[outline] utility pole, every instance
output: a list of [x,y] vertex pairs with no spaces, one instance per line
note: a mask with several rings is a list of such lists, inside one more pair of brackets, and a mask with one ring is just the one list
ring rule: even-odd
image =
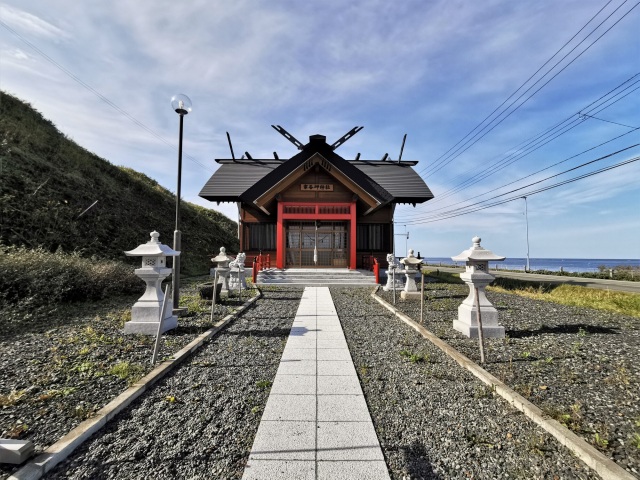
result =
[[527,255],[526,272],[530,272],[529,241],[529,235],[528,214],[528,210],[527,197],[523,195],[522,199],[523,198],[525,202],[525,208],[526,230],[526,235],[527,251]]

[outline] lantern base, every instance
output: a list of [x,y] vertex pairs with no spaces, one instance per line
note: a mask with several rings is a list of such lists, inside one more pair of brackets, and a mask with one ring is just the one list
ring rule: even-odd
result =
[[[153,302],[139,301],[132,307],[131,314],[132,321],[125,322],[124,329],[124,334],[139,334],[155,336],[158,331],[160,312],[162,307],[162,302]],[[167,299],[166,311],[164,317],[161,334],[177,327],[177,316],[172,314],[173,308],[173,300]]]
[[400,295],[402,300],[414,300],[418,301],[420,300],[421,292],[417,291],[413,292],[408,292],[403,290]]
[[[138,334],[154,336],[158,333],[158,321],[130,321],[125,323],[124,330],[124,334]],[[177,316],[173,315],[164,319],[162,331],[159,333],[163,333],[169,330],[176,328],[178,324]]]
[[[478,338],[478,326],[465,323],[458,320],[454,320],[453,325],[454,330],[455,330],[470,338]],[[483,334],[484,338],[505,338],[505,328],[502,326],[485,326],[483,323]]]

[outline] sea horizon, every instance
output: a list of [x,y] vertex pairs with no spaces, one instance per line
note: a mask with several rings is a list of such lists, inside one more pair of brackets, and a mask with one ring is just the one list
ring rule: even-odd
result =
[[[580,273],[593,272],[598,272],[601,266],[609,269],[621,266],[636,268],[640,268],[640,259],[610,258],[573,258],[551,257],[531,257],[529,260],[529,271],[537,270],[560,271]],[[503,262],[489,262],[489,267],[492,269],[525,270],[527,262],[526,257],[507,257]],[[455,262],[449,257],[424,257],[425,261],[430,264],[455,265],[462,266],[465,262]]]

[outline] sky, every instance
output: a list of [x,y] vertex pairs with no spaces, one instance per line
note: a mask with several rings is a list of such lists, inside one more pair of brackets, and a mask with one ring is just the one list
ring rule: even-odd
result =
[[80,2],[69,0],[0,0],[0,88],[31,104],[72,140],[112,163],[141,171],[175,193],[179,118],[170,105],[171,96],[182,92],[192,100],[194,110],[184,118],[183,199],[221,212],[237,221],[236,204],[212,204],[197,195],[217,166],[215,158],[231,158],[225,132],[229,133],[237,156],[248,150],[253,158],[288,158],[298,153],[295,147],[270,127],[279,124],[305,144],[312,134],[324,134],[330,144],[356,125],[365,128],[335,151],[345,158],[398,159],[404,134],[408,134],[401,159],[419,161],[416,167],[436,197],[419,206],[399,205],[395,213],[396,233],[409,232],[409,240],[397,235],[398,255],[408,246],[428,257],[451,257],[471,246],[471,237],[480,236],[484,247],[507,257],[527,256],[527,225],[530,257],[640,259],[640,161],[640,95],[640,50],[640,6],[630,0],[493,0],[321,1],[140,1]]

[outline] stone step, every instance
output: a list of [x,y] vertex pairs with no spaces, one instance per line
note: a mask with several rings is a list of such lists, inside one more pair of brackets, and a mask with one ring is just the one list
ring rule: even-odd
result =
[[312,285],[375,285],[375,278],[372,272],[364,270],[330,269],[270,269],[261,271],[258,275],[257,280],[257,284],[289,284]]

